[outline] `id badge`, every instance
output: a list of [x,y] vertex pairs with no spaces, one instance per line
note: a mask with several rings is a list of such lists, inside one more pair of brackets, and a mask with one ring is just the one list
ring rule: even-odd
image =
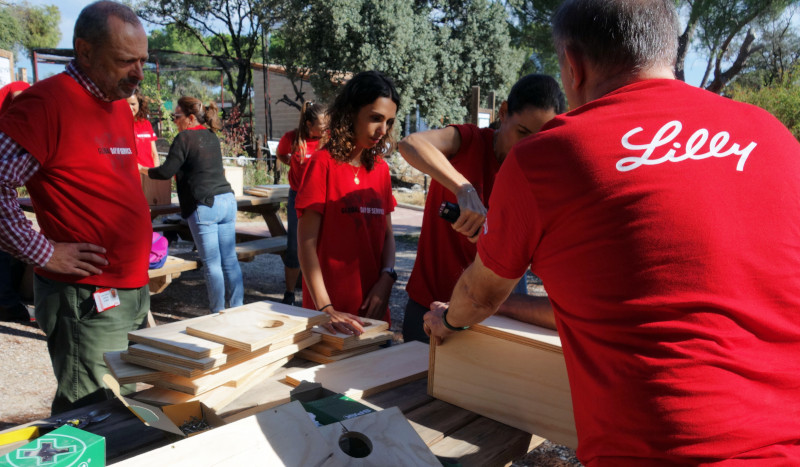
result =
[[97,290],[93,295],[97,308],[97,312],[100,313],[120,305],[120,301],[118,293],[115,288],[103,288]]

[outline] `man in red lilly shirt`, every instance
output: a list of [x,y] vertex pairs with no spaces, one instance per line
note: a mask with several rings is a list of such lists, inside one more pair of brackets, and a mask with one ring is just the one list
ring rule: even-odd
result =
[[[73,42],[75,57],[64,72],[38,83],[18,97],[11,109],[0,118],[0,248],[25,261],[37,265],[34,287],[36,320],[47,335],[49,352],[58,384],[52,408],[54,414],[104,399],[107,394],[100,379],[107,370],[102,358],[104,352],[127,348],[127,332],[141,327],[149,307],[147,271],[152,229],[147,204],[141,189],[137,167],[132,115],[125,99],[131,95],[143,77],[143,66],[148,56],[147,35],[131,8],[112,2],[100,1],[83,8],[76,22]],[[34,231],[17,204],[15,188],[25,185],[32,200],[41,232]]]
[[800,465],[800,232],[800,145],[779,121],[761,109],[717,96],[674,79],[678,29],[673,0],[566,0],[552,19],[564,88],[572,110],[548,123],[539,133],[515,146],[497,175],[475,262],[459,279],[447,311],[438,309],[425,315],[426,329],[439,340],[493,313],[528,266],[543,280],[552,304],[570,378],[580,460],[587,466],[737,465],[760,466]]

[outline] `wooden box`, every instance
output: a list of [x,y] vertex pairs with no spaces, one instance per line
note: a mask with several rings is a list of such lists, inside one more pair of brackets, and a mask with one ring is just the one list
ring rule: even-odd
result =
[[155,180],[141,174],[142,187],[148,204],[152,206],[161,205],[166,205],[171,204],[171,180]]
[[560,341],[556,332],[500,316],[493,316],[467,330],[450,335],[443,344],[431,347],[428,393],[436,398],[571,448],[577,448],[577,442],[569,383]]

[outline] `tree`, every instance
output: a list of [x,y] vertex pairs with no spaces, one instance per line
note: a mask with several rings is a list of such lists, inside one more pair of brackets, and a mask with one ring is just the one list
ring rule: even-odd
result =
[[51,48],[56,46],[62,37],[59,27],[61,17],[59,8],[54,5],[33,6],[26,2],[5,6],[0,6],[0,48],[16,51],[23,51],[32,57],[32,50],[36,48]]
[[282,8],[287,1],[275,0],[158,0],[140,2],[138,9],[140,16],[150,23],[164,26],[173,25],[179,30],[193,37],[223,70],[227,78],[226,82],[240,111],[245,113],[250,96],[252,75],[250,65],[260,46],[261,35],[280,19]]
[[515,79],[523,55],[510,46],[510,37],[502,5],[483,0],[449,1],[361,0],[295,0],[287,10],[291,12],[278,33],[281,42],[276,53],[279,63],[287,67],[287,71],[309,71],[316,94],[329,100],[337,85],[350,73],[372,69],[381,70],[394,79],[402,100],[401,115],[417,107],[429,122],[436,125],[463,120],[472,85],[504,91]]
[[[784,82],[758,88],[750,87],[739,84],[733,85],[730,94],[733,99],[759,106],[770,112],[788,128],[799,141],[800,139],[800,87],[795,83]],[[795,66],[794,72],[800,71],[800,66]]]
[[550,19],[562,0],[507,0],[505,4],[509,12],[509,21],[514,45],[525,50],[527,58],[523,65],[521,74],[540,73],[555,75],[559,74],[559,68],[556,51],[552,40],[552,30]]
[[750,57],[760,51],[765,45],[759,41],[754,28],[758,21],[779,16],[789,5],[797,4],[799,0],[680,0],[679,4],[686,20],[686,25],[679,39],[678,59],[676,66],[676,74],[679,79],[685,79],[685,61],[689,51],[695,50],[706,59],[706,70],[699,86],[720,94],[725,86],[744,70]]
[[[221,71],[204,71],[219,67],[211,57],[204,57],[205,51],[195,38],[183,32],[174,25],[169,25],[162,29],[156,29],[151,32],[148,38],[148,45],[151,52],[151,60],[156,60],[158,64],[162,92],[161,96],[165,101],[185,95],[193,96],[205,102],[212,96],[210,88],[219,86]],[[156,76],[149,73],[145,76],[145,81],[156,87]],[[168,51],[176,51],[174,54]]]

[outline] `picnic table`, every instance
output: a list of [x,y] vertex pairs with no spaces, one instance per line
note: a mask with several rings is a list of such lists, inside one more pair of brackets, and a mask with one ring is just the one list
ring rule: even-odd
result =
[[[280,204],[288,201],[288,186],[276,185],[272,188],[258,190],[260,196],[246,195],[236,197],[238,211],[259,214],[265,223],[267,236],[259,232],[237,232],[237,255],[240,261],[250,261],[258,255],[268,253],[281,253],[286,250],[287,231],[279,215]],[[199,268],[202,263],[194,258],[182,258],[170,256],[162,268],[153,269],[148,272],[150,279],[150,292],[154,294],[162,291],[183,272]],[[150,205],[151,220],[163,216],[180,213],[180,205],[177,203]],[[191,239],[191,234],[186,223],[174,223],[154,222],[153,227],[154,231],[162,231],[173,230],[178,231],[183,238]],[[18,203],[24,211],[34,212],[31,198],[18,198]]]
[[[410,422],[415,430],[436,456],[459,463],[463,466],[485,466],[504,465],[522,456],[543,440],[525,432],[439,400],[427,394],[427,377],[359,400],[380,409],[397,406]],[[137,418],[117,399],[101,402],[52,417],[5,430],[0,434],[34,424],[51,422],[58,418],[80,417],[94,410],[109,410],[112,416],[102,422],[84,427],[86,431],[105,437],[106,441],[106,461],[108,465],[175,442],[175,436],[145,425]],[[292,369],[317,365],[296,357],[286,365]],[[0,447],[0,456],[24,444],[21,442]],[[198,459],[197,466],[203,465],[202,459]]]

